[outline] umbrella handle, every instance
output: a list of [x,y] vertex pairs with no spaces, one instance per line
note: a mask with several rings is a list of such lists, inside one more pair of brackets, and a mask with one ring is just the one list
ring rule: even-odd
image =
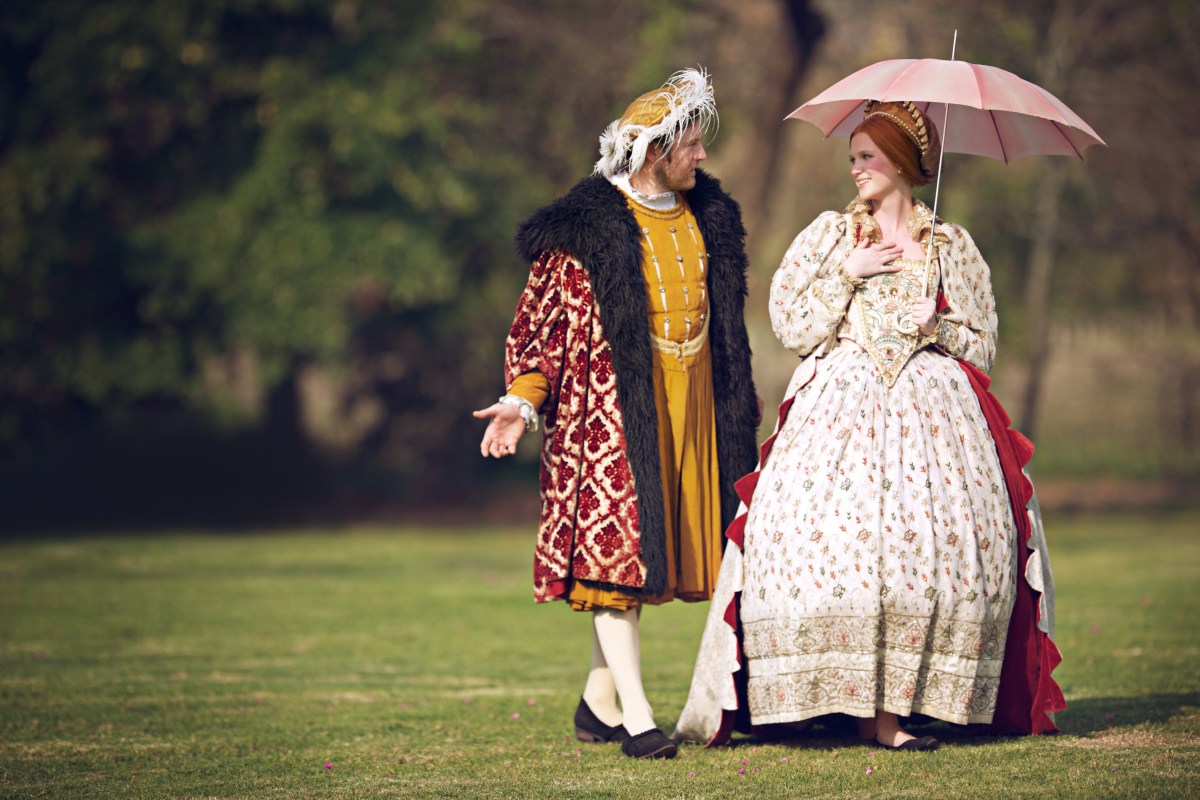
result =
[[[939,151],[939,157],[933,209],[933,218],[930,229],[930,237],[927,249],[926,263],[922,276],[922,295],[928,295],[928,275],[933,253],[938,205],[940,196],[940,186],[945,149],[946,135],[946,129],[948,122],[948,115],[949,103],[944,103],[944,114],[943,125],[940,132],[942,145]],[[955,60],[958,29],[955,29],[952,44],[951,61]]]

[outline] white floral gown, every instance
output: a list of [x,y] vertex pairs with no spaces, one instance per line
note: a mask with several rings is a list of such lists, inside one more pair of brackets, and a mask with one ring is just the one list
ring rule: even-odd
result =
[[[956,356],[987,372],[993,359],[997,324],[988,269],[965,230],[939,221],[928,294],[943,296],[936,335],[926,338],[896,330],[913,294],[919,294],[924,262],[905,262],[902,274],[873,277],[856,290],[842,267],[857,238],[871,235],[874,223],[859,204],[843,213],[823,213],[794,240],[772,282],[770,314],[777,338],[803,358],[790,385],[746,515],[742,554],[730,545],[692,688],[676,737],[703,740],[712,734],[717,709],[736,707],[723,686],[737,666],[728,629],[717,617],[726,598],[738,591],[748,706],[753,725],[793,722],[835,712],[870,718],[879,709],[905,716],[920,713],[954,723],[989,722],[994,711],[1016,581],[1015,526],[1002,471],[985,417]],[[913,206],[921,237],[929,236],[932,214],[920,203]]]

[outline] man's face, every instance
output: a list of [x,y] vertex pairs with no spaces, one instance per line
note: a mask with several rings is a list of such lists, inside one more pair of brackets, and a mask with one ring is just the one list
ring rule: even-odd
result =
[[707,155],[702,143],[702,132],[700,124],[695,124],[686,129],[671,152],[661,158],[653,165],[652,170],[655,179],[664,190],[673,191],[686,191],[694,187],[696,182],[695,169],[705,159]]

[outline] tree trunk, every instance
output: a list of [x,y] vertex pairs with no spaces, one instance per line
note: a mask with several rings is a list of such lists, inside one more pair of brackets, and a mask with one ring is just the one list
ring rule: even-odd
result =
[[[1054,264],[1059,215],[1065,172],[1062,165],[1048,159],[1037,193],[1030,260],[1030,271],[1026,288],[1026,319],[1029,347],[1028,370],[1020,417],[1021,430],[1031,439],[1035,439],[1042,383],[1049,356],[1049,309],[1050,287]],[[1061,0],[1054,5],[1037,70],[1039,83],[1051,93],[1058,94],[1069,64],[1077,58],[1079,43],[1071,34],[1070,20],[1075,16],[1075,3],[1070,0]]]
[[1032,439],[1035,435],[1042,382],[1050,353],[1049,336],[1049,309],[1050,287],[1055,257],[1055,249],[1064,173],[1058,164],[1050,164],[1038,188],[1029,275],[1026,287],[1025,304],[1029,347],[1028,370],[1020,418],[1022,431]]
[[753,196],[757,214],[753,219],[758,219],[764,228],[769,224],[771,191],[776,184],[775,177],[778,173],[783,129],[782,122],[786,115],[792,111],[797,95],[814,54],[816,45],[825,33],[825,20],[812,8],[809,0],[782,0],[784,16],[789,26],[792,41],[791,60],[773,104],[766,103],[776,124],[763,126],[761,174],[757,192]]
[[299,360],[292,360],[285,376],[267,391],[265,428],[274,442],[290,446],[305,443],[305,436],[302,421],[298,376],[302,366]]
[[[819,41],[826,31],[825,21],[809,0],[780,0],[778,16],[774,13],[767,15],[785,26],[787,37],[765,37],[762,46],[771,59],[757,74],[757,101],[746,106],[755,135],[753,145],[732,171],[740,174],[735,188],[750,236],[769,227],[771,194],[777,186],[784,130],[783,119],[798,103],[797,96]],[[741,0],[731,5],[744,15],[754,12],[753,19],[762,25],[764,9],[741,5]],[[756,34],[765,36],[768,32],[759,28]],[[745,70],[746,74],[754,76],[756,70]]]

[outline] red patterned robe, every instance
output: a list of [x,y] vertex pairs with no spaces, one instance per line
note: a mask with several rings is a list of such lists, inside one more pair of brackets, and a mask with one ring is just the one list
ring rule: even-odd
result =
[[[523,373],[538,370],[548,379],[551,393],[541,409],[545,419],[540,478],[542,509],[534,560],[534,596],[540,602],[562,598],[572,580],[638,595],[658,595],[666,585],[665,527],[647,310],[648,294],[641,266],[641,239],[637,224],[620,191],[603,178],[589,178],[522,224],[517,235],[518,250],[533,265],[506,344],[506,385]],[[740,211],[716,180],[698,171],[697,184],[687,195],[709,254],[708,284],[718,458],[721,479],[722,529],[733,519],[738,502],[732,483],[755,467],[756,400],[750,370],[750,352],[743,319],[746,261]]]

